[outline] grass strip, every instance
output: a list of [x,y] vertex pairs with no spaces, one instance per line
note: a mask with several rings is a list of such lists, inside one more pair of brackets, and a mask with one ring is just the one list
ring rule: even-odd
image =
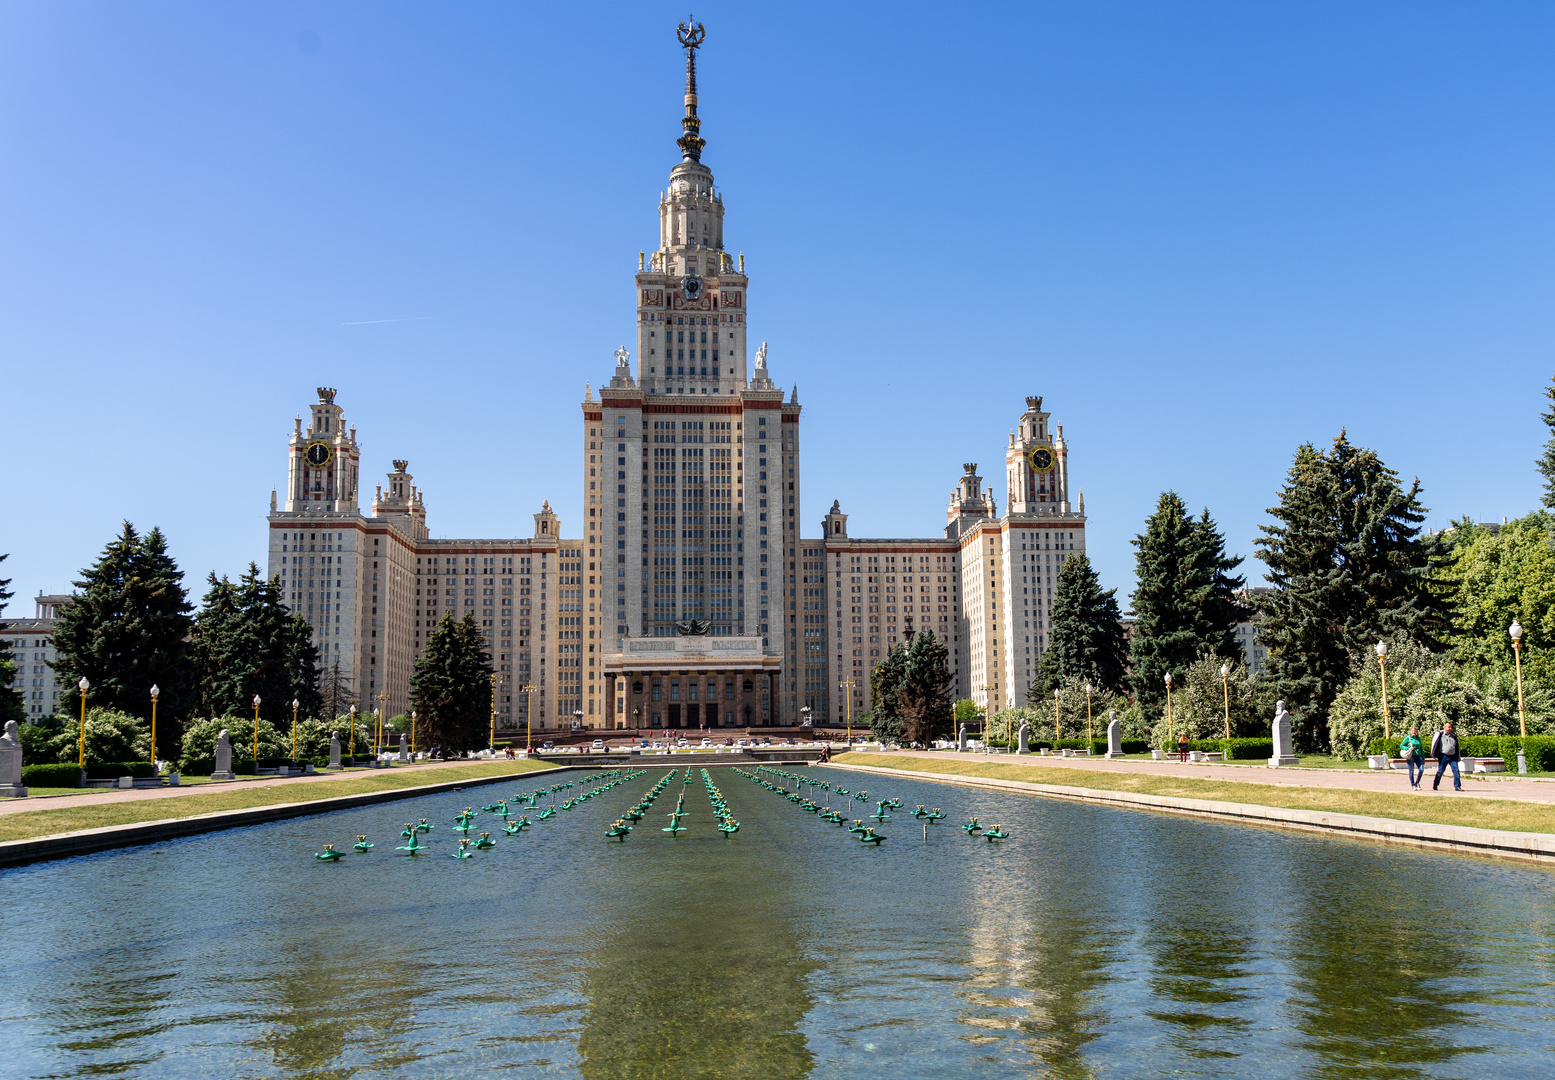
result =
[[20,840],[125,824],[179,819],[221,811],[312,801],[358,794],[522,774],[553,769],[553,764],[537,761],[521,760],[513,762],[494,762],[410,772],[380,774],[286,785],[259,787],[233,786],[220,791],[160,799],[148,799],[84,806],[63,805],[40,810],[0,815],[0,841]]
[[1055,785],[1065,787],[1228,802],[1321,812],[1342,813],[1436,824],[1524,832],[1555,833],[1555,805],[1521,801],[1478,798],[1456,799],[1448,795],[1397,794],[1350,789],[1270,785],[1239,781],[1206,780],[1131,773],[1072,770],[1019,763],[976,762],[953,758],[905,757],[852,752],[838,755],[834,760],[838,763]]

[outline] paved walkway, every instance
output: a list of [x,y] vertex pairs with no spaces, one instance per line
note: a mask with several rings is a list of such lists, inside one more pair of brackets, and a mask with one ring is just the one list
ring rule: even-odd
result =
[[[952,758],[983,763],[1039,766],[1071,770],[1078,774],[1074,783],[1082,786],[1085,772],[1140,773],[1184,778],[1295,787],[1345,789],[1411,794],[1406,773],[1292,768],[1275,769],[1252,765],[1182,764],[1174,761],[1115,760],[1081,757],[1076,758],[967,754],[939,751],[898,751],[889,757],[907,756],[941,760]],[[1452,791],[1450,770],[1443,777],[1441,789],[1433,793],[1430,786],[1434,771],[1423,781],[1420,797],[1481,797],[1555,804],[1555,783],[1503,774],[1463,775],[1463,792]]]
[[[133,789],[104,789],[69,795],[28,797],[20,799],[0,799],[0,814],[14,813],[57,808],[95,805],[153,799],[175,798],[198,794],[287,785],[307,784],[346,777],[356,779],[388,774],[390,770],[353,769],[340,772],[321,771],[308,776],[243,780],[172,787]],[[488,763],[476,760],[454,760],[446,762],[428,762],[392,767],[393,774],[413,773],[430,773],[424,779],[425,783],[438,783],[437,772],[456,766]]]

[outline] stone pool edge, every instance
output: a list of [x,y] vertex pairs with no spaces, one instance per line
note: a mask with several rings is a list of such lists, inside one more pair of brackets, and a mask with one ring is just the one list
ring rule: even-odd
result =
[[561,766],[490,777],[481,777],[308,801],[228,810],[182,818],[133,823],[18,840],[0,842],[0,868],[16,866],[139,845],[215,831],[405,799],[483,785],[510,782],[519,777],[557,774],[587,767]]
[[1346,836],[1366,840],[1405,844],[1423,849],[1494,856],[1555,865],[1555,834],[1505,831],[1348,814],[1093,789],[904,769],[831,762],[823,767],[1028,794],[1132,809],[1147,810],[1211,819]]

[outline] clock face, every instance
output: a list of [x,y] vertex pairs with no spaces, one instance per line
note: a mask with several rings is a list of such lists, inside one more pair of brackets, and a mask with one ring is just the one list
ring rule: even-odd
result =
[[695,300],[700,296],[702,289],[702,282],[700,278],[694,275],[689,275],[683,279],[682,287],[684,296],[689,300]]
[[305,459],[308,465],[317,469],[321,469],[328,465],[332,458],[332,451],[329,445],[323,441],[314,441],[308,445],[305,451]]
[[1053,467],[1054,459],[1053,451],[1046,447],[1037,447],[1031,451],[1029,458],[1031,468],[1037,472],[1047,472]]

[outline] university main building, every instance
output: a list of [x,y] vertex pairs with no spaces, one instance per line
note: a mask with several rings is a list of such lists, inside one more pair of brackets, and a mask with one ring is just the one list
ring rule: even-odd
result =
[[951,496],[943,536],[924,539],[854,539],[836,501],[823,519],[819,538],[801,535],[801,406],[772,382],[763,343],[747,366],[747,274],[724,245],[724,202],[702,157],[695,65],[702,27],[681,27],[687,62],[681,157],[660,200],[658,250],[640,256],[634,286],[638,330],[636,374],[622,348],[608,384],[581,402],[580,458],[584,516],[577,539],[566,539],[547,501],[525,538],[465,540],[431,537],[423,495],[400,459],[363,514],[359,501],[361,447],[331,389],[325,387],[291,434],[286,496],[272,495],[269,529],[270,574],[281,581],[293,609],[314,625],[323,665],[347,684],[363,708],[409,711],[409,682],[417,656],[441,616],[474,614],[499,677],[498,727],[522,728],[531,701],[535,728],[690,728],[838,723],[869,708],[869,673],[892,645],[930,629],[948,646],[959,695],[999,708],[1023,703],[1045,644],[1054,583],[1063,559],[1084,550],[1084,495],[1071,502],[1066,443],[1038,397],[1028,397],[1005,449],[1005,514],[970,463]]

